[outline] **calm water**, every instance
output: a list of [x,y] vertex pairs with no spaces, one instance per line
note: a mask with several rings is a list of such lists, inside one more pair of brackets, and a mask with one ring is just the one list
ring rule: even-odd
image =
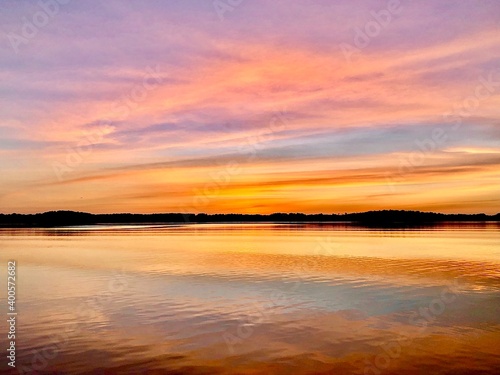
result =
[[[341,225],[282,225],[268,224],[164,226],[114,226],[47,229],[0,229],[0,241],[2,314],[6,315],[7,260],[16,259],[18,279],[17,368],[27,373],[92,374],[467,374],[500,374],[500,223],[476,224],[472,223],[411,230],[374,230]],[[1,320],[2,341],[5,345],[6,319]],[[6,373],[8,368],[4,358],[0,368]]]

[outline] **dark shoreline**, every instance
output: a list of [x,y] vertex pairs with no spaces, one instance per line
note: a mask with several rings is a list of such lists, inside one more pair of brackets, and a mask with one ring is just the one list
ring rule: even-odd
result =
[[69,211],[53,211],[35,214],[0,214],[0,227],[45,227],[108,224],[153,224],[176,223],[269,223],[338,223],[347,222],[372,227],[404,227],[409,226],[432,225],[448,222],[493,222],[500,221],[500,213],[495,215],[477,214],[448,214],[428,212],[393,210],[385,210],[381,211],[371,211],[360,213],[332,214],[275,213],[270,215],[250,214],[194,214],[172,213],[144,214],[117,213],[113,214],[97,214]]

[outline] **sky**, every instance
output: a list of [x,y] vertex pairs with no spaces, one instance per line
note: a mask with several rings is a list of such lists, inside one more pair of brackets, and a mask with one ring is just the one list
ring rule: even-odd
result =
[[287,212],[338,213],[385,209],[402,209],[457,213],[500,213],[500,2],[496,0],[389,1],[367,0],[272,0],[157,0],[135,1],[5,0],[0,3],[0,213],[30,213],[54,210],[73,210],[100,213],[122,212],[257,213]]

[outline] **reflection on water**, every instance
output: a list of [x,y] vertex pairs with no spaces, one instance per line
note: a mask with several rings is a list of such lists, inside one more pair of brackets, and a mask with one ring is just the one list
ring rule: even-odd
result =
[[[500,366],[500,226],[496,223],[467,223],[401,230],[386,230],[355,227],[347,224],[280,224],[125,226],[98,226],[48,229],[0,229],[0,257],[4,266],[9,258],[18,261],[18,369],[25,372],[72,374],[380,374],[494,374]],[[6,279],[6,266],[1,268],[2,281]]]

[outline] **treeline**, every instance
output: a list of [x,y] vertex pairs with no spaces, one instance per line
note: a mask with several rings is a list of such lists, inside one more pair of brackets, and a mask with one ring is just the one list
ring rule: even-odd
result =
[[0,214],[0,226],[7,227],[45,227],[79,225],[108,224],[144,224],[167,223],[207,223],[236,222],[280,222],[284,223],[303,222],[354,222],[366,225],[375,226],[410,225],[430,224],[448,221],[500,221],[500,213],[495,215],[477,214],[447,214],[415,211],[393,210],[385,210],[381,211],[370,211],[361,213],[327,214],[279,213],[274,213],[269,215],[251,214],[206,214],[202,213],[196,214],[169,213],[147,214],[116,213],[112,214],[92,214],[83,212],[65,211],[53,211],[35,214]]

